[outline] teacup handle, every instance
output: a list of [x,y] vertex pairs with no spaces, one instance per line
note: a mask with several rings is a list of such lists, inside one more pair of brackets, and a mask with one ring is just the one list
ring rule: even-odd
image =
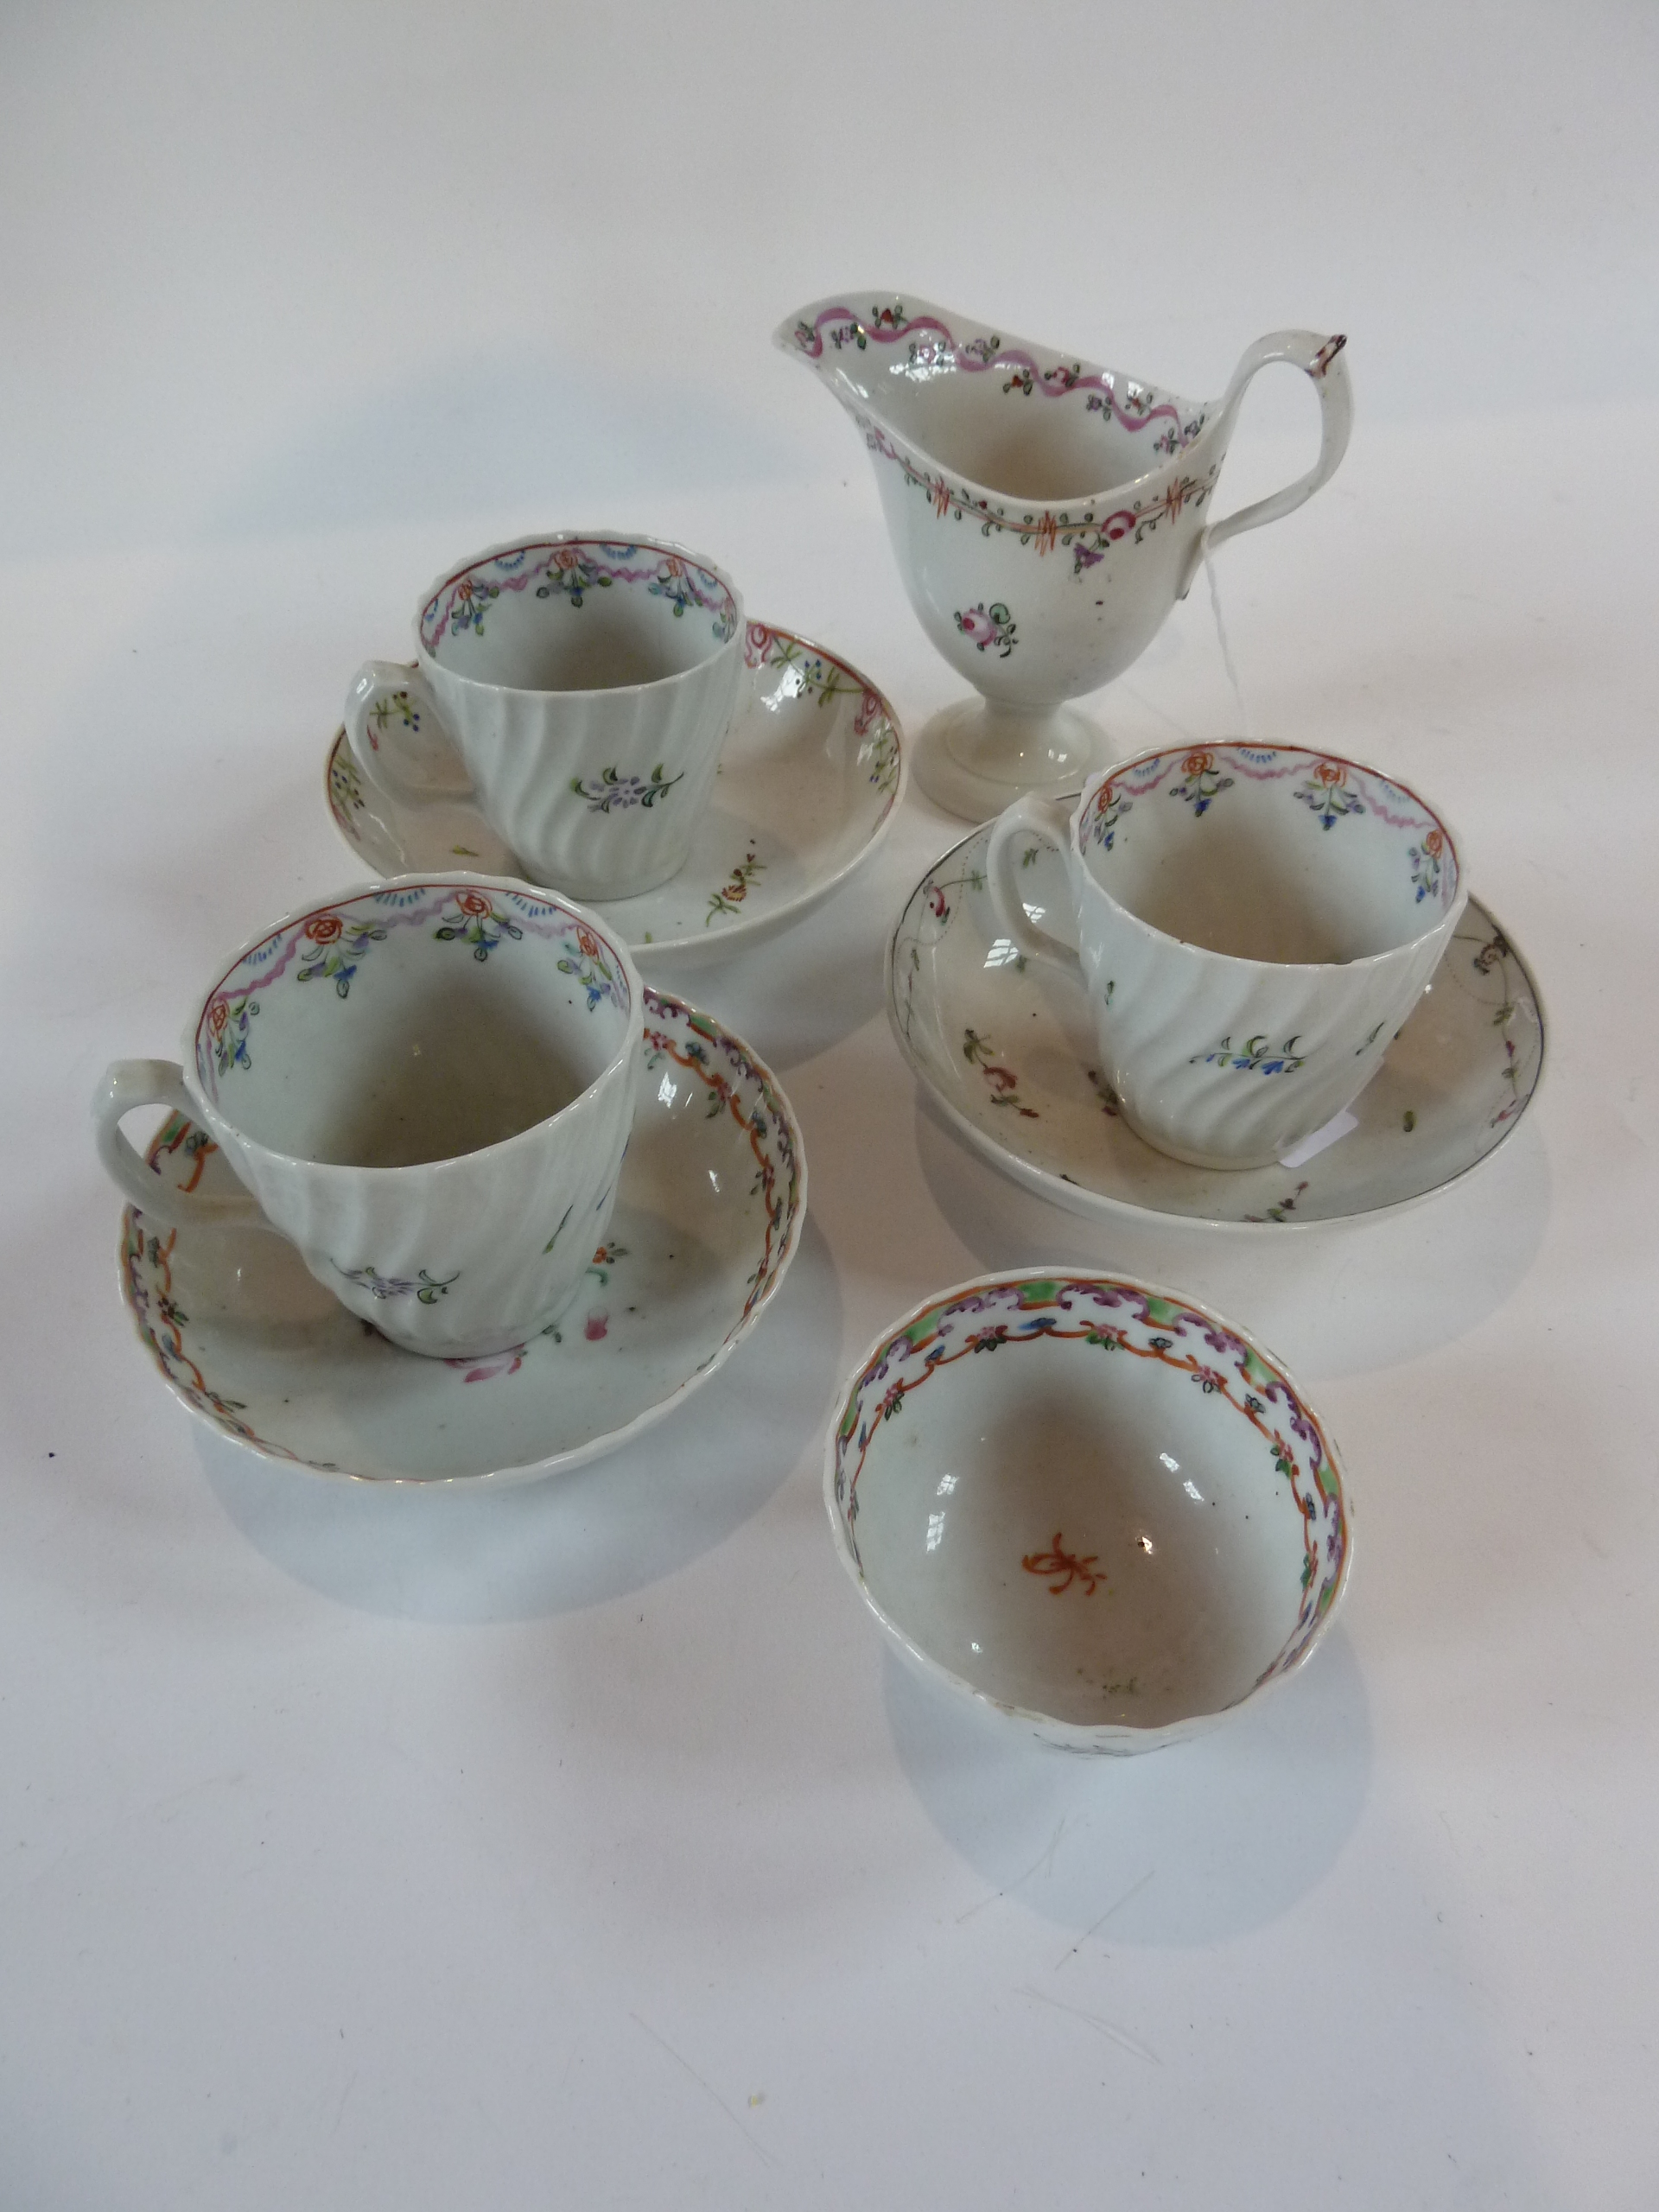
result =
[[1225,416],[1237,406],[1249,383],[1266,365],[1283,361],[1300,368],[1310,378],[1319,398],[1322,423],[1321,451],[1313,467],[1289,486],[1209,524],[1198,537],[1180,593],[1184,598],[1205,556],[1233,536],[1283,517],[1304,503],[1332,476],[1345,452],[1351,430],[1352,400],[1344,354],[1346,337],[1291,330],[1268,334],[1245,350],[1217,413]]
[[200,1111],[187,1092],[179,1064],[159,1060],[126,1060],[110,1065],[92,1103],[96,1145],[104,1167],[127,1199],[146,1215],[173,1226],[201,1225],[236,1229],[271,1228],[255,1198],[246,1193],[209,1193],[176,1189],[143,1160],[120,1128],[121,1119],[126,1114],[146,1105],[166,1107],[199,1123]]
[[[473,787],[421,670],[404,663],[373,660],[364,663],[354,679],[345,705],[345,728],[350,749],[365,780],[392,804],[408,809],[449,804],[472,796]],[[410,745],[418,734],[422,741],[439,740],[455,758],[449,780],[440,785],[416,768]]]
[[992,901],[1001,926],[1024,957],[1059,963],[1075,971],[1079,964],[1075,949],[1063,938],[1032,922],[1018,889],[1014,840],[1035,836],[1057,848],[1064,861],[1071,847],[1071,817],[1065,805],[1029,794],[1017,799],[1003,811],[992,828],[988,847],[987,874]]

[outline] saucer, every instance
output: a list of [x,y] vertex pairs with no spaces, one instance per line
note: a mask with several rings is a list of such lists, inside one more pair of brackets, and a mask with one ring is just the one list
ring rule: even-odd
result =
[[[588,901],[653,971],[689,969],[775,934],[822,901],[880,842],[902,798],[908,774],[905,744],[893,709],[859,671],[830,652],[786,631],[752,621],[746,631],[746,678],[707,809],[683,868],[664,886],[626,900]],[[334,823],[364,866],[377,876],[466,865],[522,876],[518,862],[467,798],[451,799],[418,810],[397,807],[361,779],[341,728],[328,750],[324,792]]]
[[[194,1414],[258,1454],[336,1476],[391,1482],[526,1481],[600,1457],[666,1415],[728,1357],[776,1291],[798,1246],[805,1212],[806,1173],[798,1125],[771,1074],[741,1040],[693,1008],[648,989],[636,1117],[607,1242],[596,1250],[583,1287],[557,1324],[524,1346],[474,1361],[427,1358],[397,1349],[335,1301],[281,1238],[260,1230],[167,1229],[130,1206],[124,1216],[119,1257],[122,1294],[163,1378]],[[175,1114],[149,1147],[149,1164],[179,1187],[240,1187],[207,1133]]]
[[[1103,1220],[1132,1211],[1220,1226],[1300,1225],[1368,1216],[1408,1205],[1445,1188],[1486,1159],[1513,1131],[1537,1089],[1544,1055],[1544,1016],[1536,988],[1523,962],[1489,911],[1473,899],[1438,971],[1351,1112],[1356,1126],[1298,1166],[1226,1171],[1199,1169],[1165,1157],[1132,1134],[1097,1071],[1094,1033],[1080,978],[1027,963],[999,930],[986,881],[987,825],[956,845],[929,870],[906,903],[887,950],[888,1010],[901,1051],[954,1127],[1005,1173],[1074,1214]],[[1035,837],[1022,859],[1022,899],[1033,918],[1071,936],[1071,902],[1059,854]]]

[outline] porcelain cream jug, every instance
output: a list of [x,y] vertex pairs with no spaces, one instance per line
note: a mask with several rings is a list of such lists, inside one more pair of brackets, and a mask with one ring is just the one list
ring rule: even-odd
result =
[[[1071,792],[1109,757],[1103,734],[1066,702],[1105,685],[1136,660],[1191,583],[1206,550],[1299,507],[1335,472],[1348,442],[1352,410],[1342,338],[1289,330],[1266,336],[1247,348],[1221,398],[1199,404],[922,301],[855,292],[814,302],[779,327],[774,342],[812,369],[854,417],[872,455],[896,558],[908,595],[931,641],[981,696],[948,708],[922,733],[915,759],[917,779],[937,802],[975,819],[997,811],[1020,791]],[[1323,441],[1314,467],[1281,491],[1217,521],[1212,498],[1246,387],[1262,367],[1287,362],[1306,373],[1320,399]]]

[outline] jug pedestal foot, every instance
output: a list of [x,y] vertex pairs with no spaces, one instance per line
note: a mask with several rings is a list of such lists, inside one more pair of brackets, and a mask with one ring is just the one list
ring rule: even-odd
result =
[[1101,727],[1071,708],[1015,709],[975,697],[957,701],[931,717],[916,738],[912,768],[918,785],[936,804],[969,822],[988,821],[1023,794],[1057,798],[1076,793],[1096,770],[1108,765],[1114,753]]

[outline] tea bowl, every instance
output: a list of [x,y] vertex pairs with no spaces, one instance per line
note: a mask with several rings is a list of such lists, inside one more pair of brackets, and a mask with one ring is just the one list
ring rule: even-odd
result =
[[1181,1295],[1113,1274],[1022,1270],[977,1277],[932,1298],[878,1337],[851,1376],[825,1453],[824,1497],[841,1560],[902,1658],[918,1672],[1061,1750],[1115,1756],[1155,1749],[1203,1732],[1304,1663],[1330,1623],[1351,1573],[1353,1527],[1344,1479],[1327,1433],[1277,1360],[1230,1322]]

